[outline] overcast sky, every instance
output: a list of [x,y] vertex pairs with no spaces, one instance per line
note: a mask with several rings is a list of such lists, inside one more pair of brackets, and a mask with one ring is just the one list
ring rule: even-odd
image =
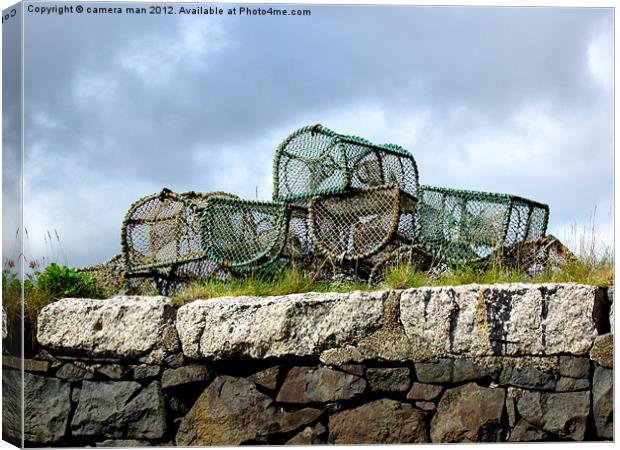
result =
[[[25,219],[28,232],[27,258],[51,256],[42,236],[48,231],[58,231],[69,265],[81,266],[103,261],[120,252],[120,225],[131,202],[167,187],[177,191],[229,191],[249,199],[271,199],[271,158],[278,143],[299,126],[320,123],[338,132],[360,135],[378,143],[393,142],[410,150],[418,162],[421,183],[468,189],[512,193],[550,204],[549,232],[567,241],[572,224],[585,228],[595,207],[598,240],[613,242],[613,17],[611,9],[527,8],[339,7],[303,5],[313,11],[310,17],[66,15],[52,16],[26,15],[25,29],[25,163]],[[15,230],[4,230],[5,247]]]

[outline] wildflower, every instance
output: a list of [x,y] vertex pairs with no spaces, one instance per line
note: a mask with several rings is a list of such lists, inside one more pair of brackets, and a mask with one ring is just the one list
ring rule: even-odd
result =
[[37,261],[35,260],[31,260],[29,263],[29,268],[34,269],[37,267]]
[[15,261],[12,259],[8,259],[7,261],[7,265],[10,269],[11,268],[15,267]]

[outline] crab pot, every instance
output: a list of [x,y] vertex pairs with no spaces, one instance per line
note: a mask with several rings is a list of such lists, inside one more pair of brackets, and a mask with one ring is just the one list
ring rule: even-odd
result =
[[453,264],[471,263],[483,260],[499,249],[510,247],[522,242],[543,237],[546,233],[549,211],[548,205],[512,195],[461,190],[428,186],[420,186],[420,200],[417,210],[417,224],[419,228],[419,241],[437,257]]

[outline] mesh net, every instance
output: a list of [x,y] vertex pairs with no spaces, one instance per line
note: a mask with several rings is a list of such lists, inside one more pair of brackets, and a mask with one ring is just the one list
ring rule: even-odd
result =
[[390,241],[398,230],[401,208],[408,208],[411,212],[415,206],[415,200],[399,189],[398,185],[392,185],[355,190],[350,192],[313,197],[310,202],[309,215],[311,236],[322,253],[333,258],[353,260],[366,258],[376,253]]
[[207,257],[218,264],[228,268],[243,270],[270,263],[279,257],[284,247],[286,236],[288,210],[281,204],[249,201],[213,196],[206,201],[200,221],[202,247]]
[[430,252],[421,245],[413,244],[402,244],[385,254],[373,267],[369,279],[369,283],[373,284],[377,284],[384,280],[385,275],[391,270],[400,266],[413,267],[421,271],[426,271],[430,270],[434,263],[434,259]]
[[548,206],[515,196],[426,186],[421,186],[420,191],[420,201],[418,205],[417,218],[419,229],[419,239],[435,256],[454,264],[471,263],[485,260],[497,249],[509,247],[524,241],[543,237],[546,231],[548,216]]
[[200,246],[199,212],[204,206],[209,197],[225,195],[231,198],[230,194],[216,193],[204,193],[187,192],[179,195],[165,188],[161,193],[152,195],[139,199],[129,209],[122,226],[121,239],[122,252],[126,274],[131,275],[148,274],[153,272],[162,273],[172,270],[180,277],[201,277],[208,276],[215,269],[215,265],[204,259],[204,254]]
[[319,125],[302,127],[290,135],[278,147],[274,160],[274,188],[273,199],[279,201],[294,201],[304,206],[310,197],[323,194],[346,192],[352,189],[360,189],[396,183],[404,191],[413,196],[417,196],[418,186],[418,173],[414,158],[405,150],[398,146],[390,144],[376,145],[360,137],[341,135]]

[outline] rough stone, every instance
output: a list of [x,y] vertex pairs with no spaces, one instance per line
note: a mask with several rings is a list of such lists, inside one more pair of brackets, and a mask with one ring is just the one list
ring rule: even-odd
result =
[[602,366],[608,368],[613,368],[613,353],[614,335],[611,333],[610,333],[597,337],[591,350],[590,351],[590,358]]
[[164,358],[164,364],[169,367],[173,368],[177,368],[181,367],[184,363],[185,359],[183,353],[174,353],[172,354],[166,355]]
[[71,382],[78,382],[84,379],[92,379],[93,377],[92,373],[89,372],[82,368],[78,367],[73,364],[69,363],[65,363],[57,370],[55,376],[58,378]]
[[560,377],[555,388],[556,392],[567,392],[584,390],[590,388],[590,382],[589,378],[580,378]]
[[489,376],[490,372],[486,368],[475,363],[472,360],[465,358],[454,359],[451,383],[459,383],[467,381],[474,381]]
[[[69,384],[56,379],[25,373],[23,378],[24,382],[24,439],[28,442],[44,444],[57,442],[64,437],[69,417],[71,407],[70,400],[70,388]],[[20,386],[18,374],[13,378],[18,382],[17,386]],[[6,404],[4,411],[10,405]]]
[[161,368],[157,365],[142,365],[136,366],[133,370],[133,379],[139,380],[157,377],[159,375]]
[[359,395],[365,391],[367,384],[363,378],[350,374],[334,370],[327,367],[294,367],[288,373],[276,398],[277,402],[294,403],[325,402],[343,400],[347,400]]
[[308,293],[266,298],[248,297],[229,297],[195,301],[180,308],[177,314],[177,328],[184,354],[192,358],[205,358],[216,360],[240,356],[256,358],[318,355],[322,350],[354,343],[379,328],[383,321],[383,304],[388,292],[357,292],[346,293]]
[[174,309],[169,299],[162,297],[121,296],[104,300],[67,298],[47,305],[41,312],[38,319],[37,339],[41,345],[55,352],[94,357],[121,359],[132,359],[152,356],[153,362],[158,364],[165,355],[163,340],[171,335],[169,328],[173,327]]
[[[71,389],[68,383],[55,379],[31,374],[26,372],[23,377],[24,383],[24,439],[28,442],[39,444],[47,444],[57,442],[64,437],[71,409]],[[19,392],[21,388],[21,375],[16,371],[4,369],[2,372],[3,388],[7,390],[8,396],[3,393],[3,432],[9,431],[9,436],[17,437],[21,434],[20,427],[21,421],[19,417],[21,410],[21,396]],[[5,430],[5,420],[9,420],[9,430]],[[15,387],[17,391],[12,396],[11,392]],[[19,403],[13,404],[12,399],[17,400]],[[11,429],[12,426],[17,426],[16,430]],[[13,418],[14,413],[18,416]]]
[[338,365],[338,369],[344,372],[350,373],[358,376],[363,377],[366,369],[366,366],[362,364],[352,364],[348,363],[350,364],[343,364],[339,366]]
[[465,355],[472,356],[505,355],[514,356],[525,355],[586,354],[595,339],[596,332],[592,314],[594,307],[596,288],[592,286],[548,284],[540,285],[512,284],[487,286],[475,285],[410,289],[402,291],[400,304],[401,320],[406,334],[415,345],[426,349],[427,353],[437,355]]
[[510,432],[507,440],[510,442],[530,442],[541,441],[546,440],[550,435],[544,431],[538,429],[533,426],[524,420],[519,420],[518,422]]
[[472,382],[456,388],[447,390],[443,395],[438,405],[436,413],[431,422],[431,440],[435,443],[462,442],[497,441],[501,440],[501,419],[505,401],[505,393],[503,389],[483,388]]
[[399,367],[397,368],[368,368],[366,371],[366,379],[372,391],[383,392],[403,392],[407,391],[411,384],[411,369],[404,367]]
[[613,370],[597,366],[594,371],[592,395],[593,405],[593,410],[596,428],[598,436],[604,439],[613,440],[613,405],[614,401],[613,394]]
[[117,439],[109,439],[102,442],[95,443],[95,447],[116,447],[121,448],[142,447],[146,447],[151,446],[151,442],[144,440],[139,440]]
[[410,400],[419,400],[428,401],[436,399],[442,391],[442,386],[422,383],[414,383],[411,389],[407,394],[406,398]]
[[269,434],[278,432],[279,428],[276,410],[272,399],[257,390],[255,384],[245,379],[234,378],[229,376],[218,376],[204,391],[181,422],[176,437],[176,445],[182,446],[231,445],[239,445],[246,442],[263,442]]
[[415,406],[420,409],[426,411],[431,411],[436,409],[436,404],[432,402],[428,401],[415,401]]
[[415,363],[415,371],[417,379],[423,383],[450,383],[452,379],[453,365],[453,360],[449,359],[441,359],[437,360],[433,360],[423,363]]
[[428,431],[425,421],[425,413],[408,404],[389,399],[380,399],[363,405],[351,410],[344,411],[329,417],[329,442],[335,444],[386,444],[409,443],[420,443],[429,442]]
[[296,411],[278,413],[277,420],[280,427],[280,433],[287,433],[296,430],[303,426],[311,423],[317,420],[322,415],[323,411],[319,409],[310,408],[306,408]]
[[111,365],[105,365],[97,369],[97,372],[112,380],[118,380],[122,379],[125,373],[125,369],[122,366],[115,364]]
[[556,386],[556,381],[554,375],[540,370],[534,367],[528,367],[521,369],[508,366],[501,370],[499,380],[499,384],[504,385],[508,385],[517,387],[544,390],[554,390]]
[[25,359],[19,358],[9,355],[2,355],[2,366],[18,370],[22,370],[22,362],[23,364],[23,368],[26,372],[37,373],[45,374],[48,370],[49,366],[49,362],[47,361],[32,359]]
[[174,369],[167,369],[163,372],[161,384],[163,389],[166,389],[191,383],[202,382],[208,382],[212,380],[215,375],[213,371],[205,365],[194,364]]
[[316,445],[325,444],[325,435],[327,431],[324,425],[320,423],[315,424],[317,425],[307,427],[285,443],[288,445]]
[[590,395],[588,391],[575,392],[553,393],[536,391],[522,390],[517,401],[517,409],[521,418],[538,429],[552,434],[562,439],[568,439],[582,441],[585,435],[588,414],[590,407]]
[[22,394],[21,390],[22,382],[22,372],[2,367],[2,440],[11,441],[14,445],[21,446],[22,428]]
[[105,436],[111,438],[144,439],[159,439],[165,434],[166,425],[164,399],[159,382],[155,381],[143,388],[137,382],[131,381],[101,382],[84,381],[81,390],[79,400],[71,426],[73,436]]
[[81,388],[77,387],[73,387],[71,391],[71,402],[76,403],[79,401],[80,391],[81,393]]
[[271,390],[275,390],[277,386],[278,376],[281,370],[281,366],[276,366],[269,368],[250,375],[247,379],[255,383],[256,384]]
[[560,356],[559,361],[559,374],[562,376],[574,378],[590,378],[590,358],[582,358],[566,356]]

